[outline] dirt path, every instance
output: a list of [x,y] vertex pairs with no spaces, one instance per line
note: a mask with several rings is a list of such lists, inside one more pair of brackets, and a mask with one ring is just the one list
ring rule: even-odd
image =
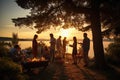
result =
[[91,70],[87,68],[84,68],[81,64],[75,65],[71,64],[67,64],[66,66],[65,64],[66,73],[68,76],[70,80],[107,80],[105,76],[104,78],[104,76],[99,74],[98,76],[98,73]]
[[83,67],[83,63],[82,62],[77,65],[72,64],[72,63],[71,59],[70,61],[64,60],[64,62],[57,62],[57,61],[53,63],[50,63],[46,70],[42,72],[40,70],[39,73],[32,73],[34,72],[29,73],[30,79],[28,80],[119,80],[120,78],[120,72],[117,72],[117,71],[113,69],[105,71],[94,70],[87,68]]

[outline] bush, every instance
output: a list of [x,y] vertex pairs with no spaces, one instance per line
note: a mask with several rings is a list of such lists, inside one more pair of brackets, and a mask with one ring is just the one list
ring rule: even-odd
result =
[[1,58],[0,61],[0,74],[1,80],[25,80],[24,74],[23,76],[22,74],[22,69],[21,65],[18,64],[13,62],[11,59],[5,58]]
[[0,57],[4,57],[9,55],[8,54],[9,50],[5,47],[3,46],[2,48],[0,45]]
[[11,44],[3,41],[1,42],[0,40],[0,57],[5,57],[9,55],[9,53],[8,55],[9,49]]
[[[120,63],[120,44],[119,39],[115,39],[114,43],[109,44],[108,48],[106,49],[107,53],[107,60],[109,57],[109,61],[111,61],[115,63]],[[117,40],[117,41],[116,42],[116,40]]]

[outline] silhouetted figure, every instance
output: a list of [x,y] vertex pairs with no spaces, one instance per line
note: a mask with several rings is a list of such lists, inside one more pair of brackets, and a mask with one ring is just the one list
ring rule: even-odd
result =
[[18,62],[20,62],[22,59],[21,53],[21,49],[19,45],[14,45],[14,46],[10,51],[10,55],[13,61]]
[[33,57],[37,57],[38,51],[38,45],[37,41],[38,35],[35,34],[33,39],[32,42],[32,51]]
[[50,50],[51,62],[54,62],[55,54],[55,49],[56,39],[55,39],[53,34],[51,32],[50,37]]
[[56,42],[57,53],[58,53],[60,57],[62,54],[62,45],[61,41],[61,37],[60,35]]
[[63,42],[63,59],[65,56],[66,51],[66,47],[68,43],[68,41],[66,39],[66,37],[64,37]]
[[72,57],[75,65],[76,63],[77,65],[77,38],[75,37],[73,37],[73,45],[70,45],[70,47],[73,47],[72,53]]
[[88,66],[88,62],[89,58],[88,59],[88,54],[90,46],[90,40],[87,36],[87,33],[84,33],[83,36],[84,37],[82,45],[83,51],[83,56],[85,64],[84,66]]

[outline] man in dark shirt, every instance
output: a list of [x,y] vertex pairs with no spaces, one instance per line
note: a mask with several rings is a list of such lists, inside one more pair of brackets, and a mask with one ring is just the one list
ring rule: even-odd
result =
[[50,50],[51,62],[54,62],[55,56],[55,51],[56,43],[56,39],[55,39],[53,34],[51,32],[50,37]]
[[88,66],[88,59],[89,61],[88,54],[90,46],[90,40],[87,36],[87,33],[84,33],[83,35],[84,37],[82,45],[83,51],[83,56],[85,64],[84,66]]

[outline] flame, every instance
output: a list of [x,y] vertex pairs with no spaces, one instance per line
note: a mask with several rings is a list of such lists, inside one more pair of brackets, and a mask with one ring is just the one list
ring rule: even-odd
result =
[[34,58],[31,60],[32,62],[37,61],[35,62],[40,61],[45,61],[45,58],[43,57],[39,58]]
[[33,57],[32,62],[36,61],[40,61],[40,59],[34,58]]
[[40,58],[41,61],[45,61],[45,58],[43,57]]

